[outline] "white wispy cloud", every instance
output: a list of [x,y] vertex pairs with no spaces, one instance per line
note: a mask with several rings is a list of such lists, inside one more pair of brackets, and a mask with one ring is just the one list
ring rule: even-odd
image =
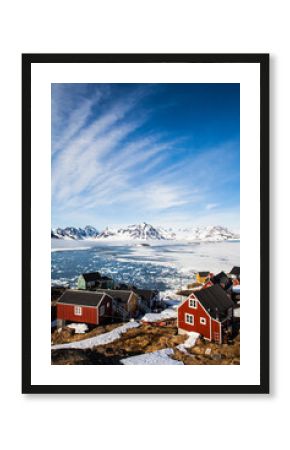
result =
[[211,210],[218,207],[220,205],[217,203],[210,203],[206,204],[205,208],[208,210]]
[[68,119],[68,124],[61,136],[59,136],[57,142],[56,141],[52,148],[53,153],[57,152],[65,146],[80,130],[86,123],[90,115],[92,107],[95,103],[94,101],[88,99],[84,101],[82,105],[78,108],[72,111]]
[[[172,157],[182,152],[186,137],[182,136],[172,139],[169,135],[144,128],[152,111],[137,107],[140,101],[150,93],[144,88],[137,90],[127,98],[125,103],[117,100],[95,117],[98,104],[105,94],[98,90],[90,100],[81,97],[76,104],[67,106],[69,111],[64,118],[61,111],[56,112],[56,116],[63,124],[62,130],[58,128],[53,138],[52,183],[53,209],[69,214],[79,211],[80,217],[91,211],[103,212],[107,207],[116,208],[124,207],[128,211],[138,211],[140,215],[165,222],[166,218],[178,222],[191,217],[190,213],[181,210],[186,207],[193,208],[201,203],[204,209],[209,211],[214,210],[219,206],[210,196],[219,180],[221,168],[229,161],[223,158],[223,149],[217,148],[206,150],[194,157],[187,151],[182,159]],[[177,218],[176,211],[180,211]]]

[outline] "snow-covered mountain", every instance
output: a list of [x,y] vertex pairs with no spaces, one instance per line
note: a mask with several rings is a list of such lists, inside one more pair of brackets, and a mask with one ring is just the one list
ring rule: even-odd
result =
[[145,223],[139,224],[130,225],[124,228],[120,228],[116,230],[111,230],[107,227],[103,232],[98,235],[97,239],[118,240],[160,240],[169,239],[168,233],[163,230],[156,228],[151,225],[144,222]]
[[63,229],[61,228],[57,228],[53,230],[51,230],[51,238],[60,239],[71,239],[76,240],[91,239],[95,239],[99,233],[94,227],[88,225],[85,228],[67,227]]
[[223,241],[231,239],[239,239],[239,235],[232,232],[227,228],[218,225],[216,226],[196,227],[176,230],[175,234],[177,240],[202,241]]
[[193,227],[192,228],[180,229],[175,230],[171,228],[167,229],[158,227],[153,227],[152,225],[145,223],[140,224],[130,225],[128,227],[122,228],[116,230],[107,228],[97,236],[97,239],[116,240],[165,240],[200,241],[212,241],[210,242],[222,241],[232,239],[239,239],[239,235],[232,232],[226,228],[221,226]]
[[98,236],[98,239],[112,239],[116,238],[117,234],[117,232],[111,229],[108,228],[110,227],[106,227]]
[[145,223],[131,225],[117,229],[114,229],[107,227],[100,233],[92,226],[87,226],[83,229],[74,227],[58,228],[54,230],[51,230],[51,237],[58,239],[72,239],[76,240],[91,239],[114,241],[121,241],[140,240],[144,241],[157,240],[171,240],[195,242],[206,241],[211,242],[215,242],[235,239],[239,239],[239,235],[232,232],[225,227],[219,226],[196,227],[180,229],[176,229],[171,228],[167,229],[153,226],[144,222]]

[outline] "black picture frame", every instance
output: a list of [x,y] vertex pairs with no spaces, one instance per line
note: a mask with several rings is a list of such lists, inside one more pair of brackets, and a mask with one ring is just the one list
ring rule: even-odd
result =
[[[269,394],[269,341],[270,337],[269,318],[269,170],[269,54],[22,54],[22,61],[22,393],[45,394],[211,394]],[[208,64],[223,63],[258,63],[260,67],[260,222],[260,265],[263,280],[260,284],[260,385],[129,385],[31,385],[31,378],[31,67],[33,63],[144,63],[204,63]]]

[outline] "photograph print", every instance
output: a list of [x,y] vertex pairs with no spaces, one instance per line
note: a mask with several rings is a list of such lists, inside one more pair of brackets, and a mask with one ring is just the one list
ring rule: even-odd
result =
[[51,83],[51,365],[240,365],[240,83]]

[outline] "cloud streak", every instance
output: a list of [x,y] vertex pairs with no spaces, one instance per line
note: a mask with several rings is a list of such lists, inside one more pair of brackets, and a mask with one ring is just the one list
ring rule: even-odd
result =
[[[76,102],[66,102],[65,114],[56,104],[64,100],[62,92],[54,99],[54,110],[52,145],[52,200],[53,210],[56,215],[71,216],[73,210],[76,217],[104,214],[111,217],[114,209],[116,216],[115,223],[128,223],[130,217],[156,218],[162,221],[166,214],[170,217],[192,217],[192,212],[197,211],[199,205],[208,212],[218,209],[220,202],[216,202],[212,193],[221,183],[227,183],[226,177],[233,178],[233,170],[229,170],[231,163],[228,151],[234,143],[228,143],[222,147],[209,147],[200,151],[187,143],[187,136],[183,134],[172,136],[169,132],[152,127],[154,111],[142,104],[152,93],[152,87],[133,90],[125,99],[113,101],[105,102],[108,90],[96,90],[92,96],[79,95]],[[221,171],[229,174],[220,180]]]

